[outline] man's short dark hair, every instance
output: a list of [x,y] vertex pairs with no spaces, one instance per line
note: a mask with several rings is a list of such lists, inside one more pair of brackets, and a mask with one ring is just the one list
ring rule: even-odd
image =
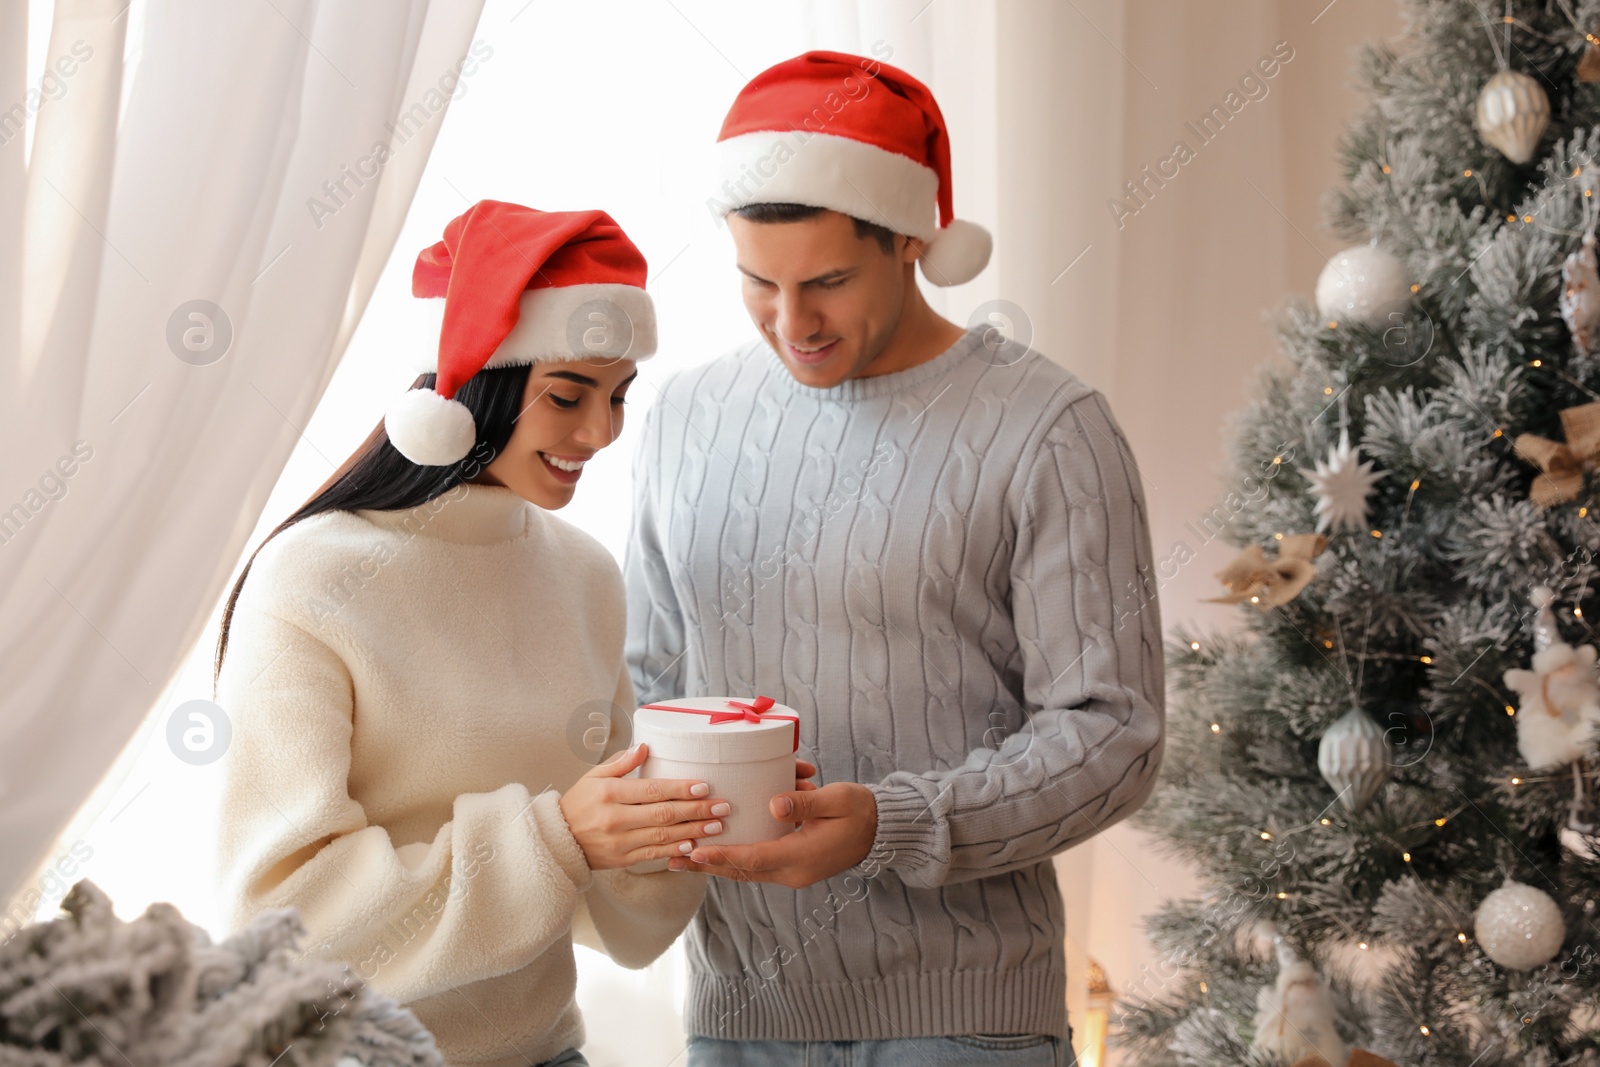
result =
[[[813,206],[791,203],[754,203],[733,209],[732,213],[748,221],[759,223],[782,223],[800,221],[814,217],[822,213],[825,209]],[[895,232],[885,227],[850,215],[858,238],[874,238],[885,254],[893,254]]]

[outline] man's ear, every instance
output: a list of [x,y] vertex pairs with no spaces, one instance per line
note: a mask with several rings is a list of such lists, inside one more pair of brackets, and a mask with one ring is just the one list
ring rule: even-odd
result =
[[923,256],[927,243],[922,239],[906,235],[896,235],[903,238],[904,243],[899,250],[899,258],[902,263],[907,264],[915,263]]

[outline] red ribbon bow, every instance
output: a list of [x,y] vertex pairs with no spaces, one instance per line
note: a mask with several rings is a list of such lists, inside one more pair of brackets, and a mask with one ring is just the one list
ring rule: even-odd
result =
[[643,705],[645,709],[707,715],[711,725],[740,721],[755,723],[769,722],[775,719],[787,720],[793,722],[793,750],[797,752],[799,743],[799,721],[796,715],[768,715],[769,710],[776,705],[775,699],[765,696],[758,696],[750,703],[730,699],[726,703],[735,710],[729,711],[684,708],[661,704]]

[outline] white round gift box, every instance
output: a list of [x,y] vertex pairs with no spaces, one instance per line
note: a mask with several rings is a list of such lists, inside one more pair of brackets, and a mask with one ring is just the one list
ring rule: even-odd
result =
[[[768,803],[777,794],[794,790],[799,715],[790,707],[758,698],[702,697],[674,699],[638,708],[633,719],[632,740],[649,744],[649,755],[638,772],[640,778],[702,779],[711,786],[710,796],[728,801],[731,813],[722,819],[724,832],[697,842],[707,844],[751,844],[775,839],[794,830],[793,824],[772,818]],[[763,707],[759,715],[744,709]]]

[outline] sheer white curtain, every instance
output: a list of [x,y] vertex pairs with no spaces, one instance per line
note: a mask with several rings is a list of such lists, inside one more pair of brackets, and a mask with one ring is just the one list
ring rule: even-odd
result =
[[[60,0],[32,78],[26,66],[28,4],[0,3],[0,302],[0,701],[0,888],[15,892],[46,857],[52,840],[111,765],[198,637],[267,497],[361,316],[406,212],[478,17],[481,0],[283,0],[231,3],[191,0]],[[34,118],[32,154],[24,164],[24,137],[6,122]],[[138,61],[124,78],[125,43]],[[379,141],[393,148],[376,162]]]

